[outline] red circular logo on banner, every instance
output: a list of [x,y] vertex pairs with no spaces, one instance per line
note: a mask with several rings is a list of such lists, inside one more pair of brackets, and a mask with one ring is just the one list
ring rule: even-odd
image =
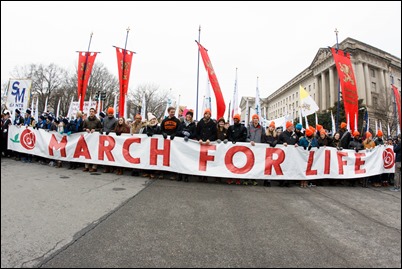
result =
[[395,155],[392,149],[388,148],[386,148],[383,153],[383,157],[384,167],[385,169],[389,169],[393,167],[394,165],[394,161]]
[[24,148],[28,150],[32,150],[35,146],[36,138],[35,134],[30,130],[29,129],[25,129],[21,134],[20,141],[21,144]]

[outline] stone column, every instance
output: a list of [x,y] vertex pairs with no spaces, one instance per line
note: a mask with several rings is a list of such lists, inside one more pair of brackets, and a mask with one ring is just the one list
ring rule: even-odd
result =
[[372,103],[371,86],[370,77],[369,71],[368,64],[364,63],[363,66],[364,70],[364,74],[366,87],[365,92],[366,90],[366,98],[367,96],[366,102],[370,108],[373,104]]
[[325,111],[327,107],[326,101],[326,97],[328,93],[327,94],[326,83],[326,75],[324,70],[322,73],[321,71],[321,94],[320,92],[321,100],[321,104],[320,111]]
[[366,95],[366,85],[364,73],[363,66],[362,62],[357,62],[359,63],[356,63],[354,68],[355,72],[355,76],[358,94],[358,99],[363,99],[363,104],[368,105],[368,103]]
[[[314,82],[316,86],[316,90],[315,88],[316,94],[316,99],[318,100],[314,100],[320,108],[321,107],[320,100],[321,93],[319,89],[320,89],[319,80],[318,76],[314,76]],[[301,106],[300,101],[300,99],[299,100],[299,107]],[[299,97],[300,98],[300,95]]]
[[331,107],[335,105],[335,101],[337,101],[337,94],[334,78],[334,67],[330,67],[329,70],[329,93],[330,97],[328,107]]

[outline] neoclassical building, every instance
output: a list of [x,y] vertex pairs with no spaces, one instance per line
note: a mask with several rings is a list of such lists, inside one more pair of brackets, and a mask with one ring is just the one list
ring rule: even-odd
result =
[[[401,91],[401,59],[386,52],[357,40],[351,38],[347,38],[339,44],[339,49],[343,50],[351,54],[351,59],[357,83],[358,98],[363,100],[363,104],[369,113],[370,121],[370,125],[374,125],[374,119],[380,119],[385,121],[385,118],[394,119],[394,100],[393,93],[391,89],[391,77],[392,75],[394,85]],[[333,107],[338,99],[338,77],[336,67],[331,52],[329,48],[320,48],[317,53],[312,62],[308,67],[280,88],[266,98],[261,98],[261,104],[263,115],[269,120],[275,119],[287,115],[291,115],[294,119],[299,117],[299,84],[304,87],[320,108],[320,112],[326,112],[329,108]],[[246,109],[246,104],[248,99],[249,107],[254,107],[254,97],[242,97],[240,104],[242,116],[245,120],[248,113],[249,120],[254,111],[252,108],[247,114]]]

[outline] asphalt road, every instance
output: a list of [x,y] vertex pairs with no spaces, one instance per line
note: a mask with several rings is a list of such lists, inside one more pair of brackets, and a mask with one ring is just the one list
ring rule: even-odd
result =
[[278,187],[276,183],[270,188],[259,186],[239,186],[211,183],[201,183],[192,178],[189,183],[164,180],[151,181],[140,177],[131,177],[128,170],[122,177],[112,174],[89,175],[77,170],[58,169],[37,164],[25,164],[8,159],[2,160],[1,165],[1,263],[2,267],[165,267],[360,267],[368,268],[401,267],[401,192],[391,192],[389,188],[329,187],[300,188],[296,186],[285,188]]

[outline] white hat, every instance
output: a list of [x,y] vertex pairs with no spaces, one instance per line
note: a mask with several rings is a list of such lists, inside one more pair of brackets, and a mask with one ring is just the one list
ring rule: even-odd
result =
[[3,114],[5,115],[9,114],[7,115],[10,115],[10,111],[8,110],[4,110]]
[[149,121],[153,119],[157,119],[155,118],[157,117],[150,112],[148,112],[147,117],[148,115],[148,119]]

